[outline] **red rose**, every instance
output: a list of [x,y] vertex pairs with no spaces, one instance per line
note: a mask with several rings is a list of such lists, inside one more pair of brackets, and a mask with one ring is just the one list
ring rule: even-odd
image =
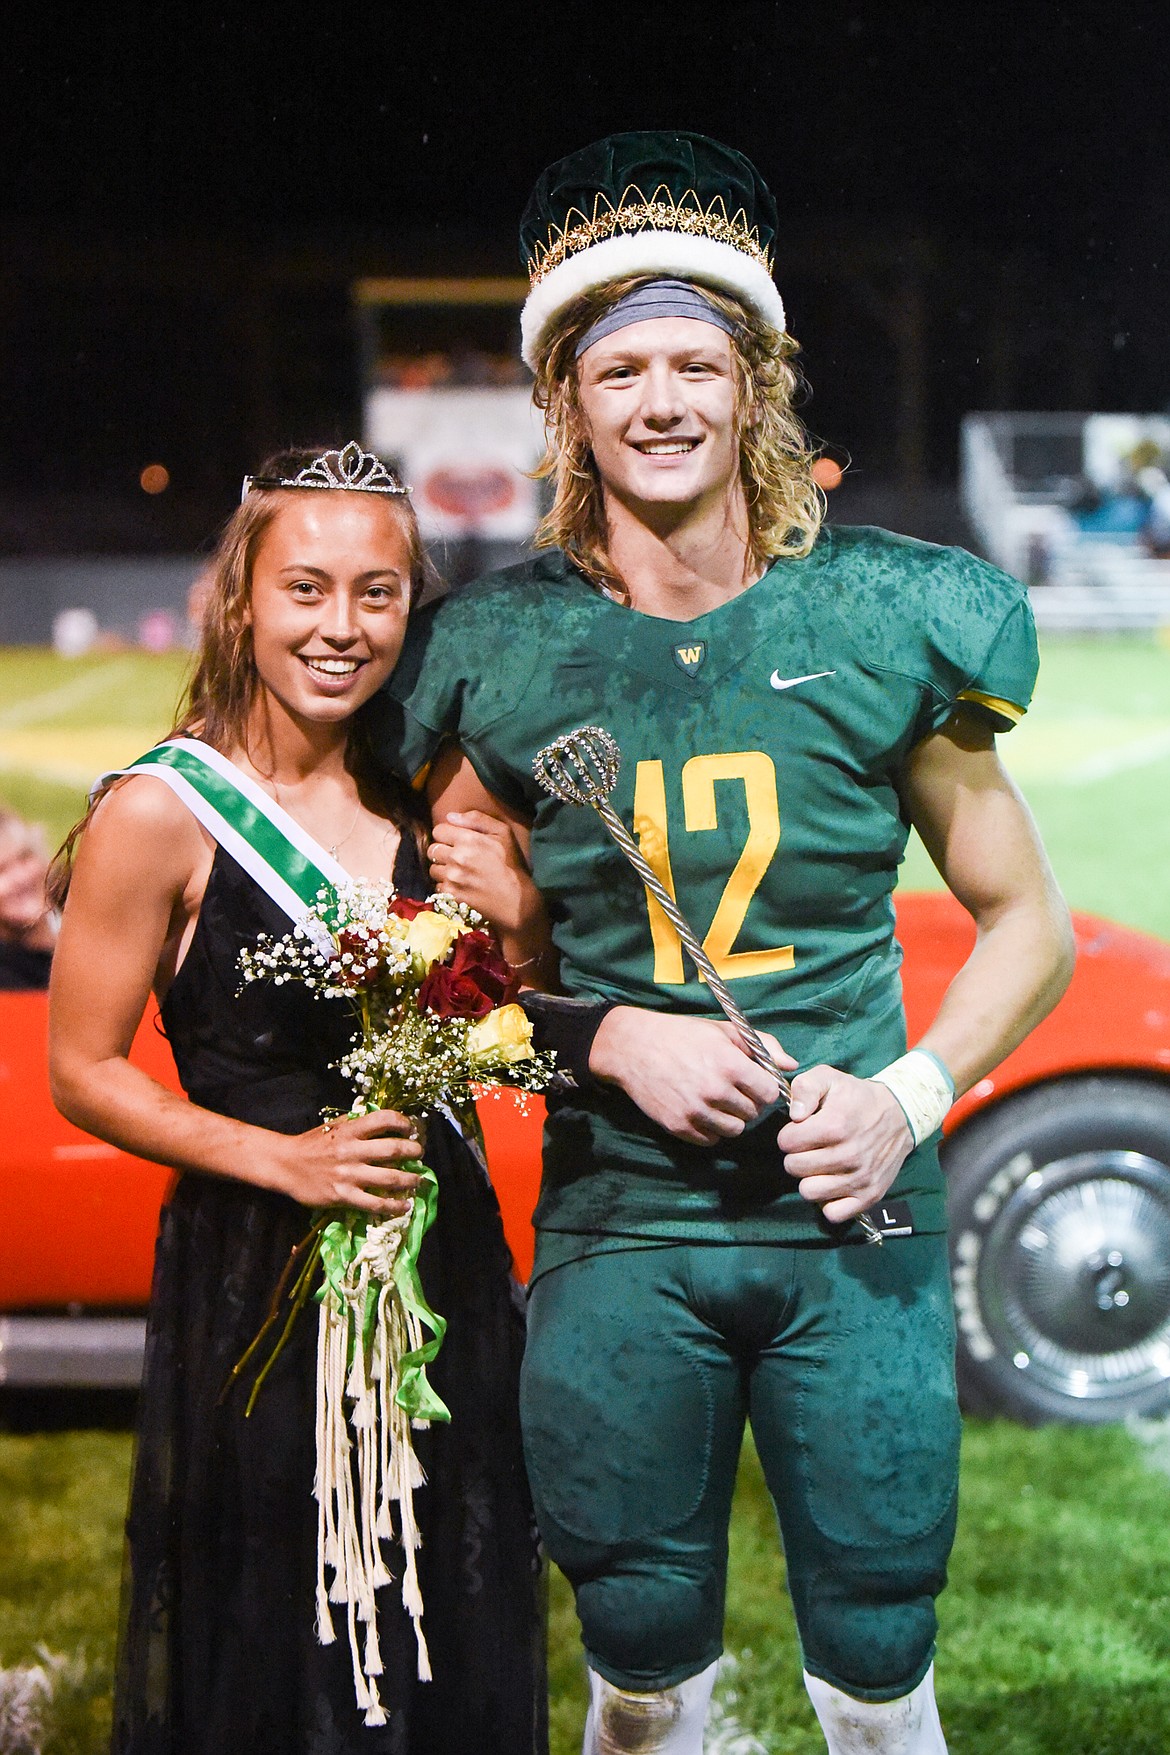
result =
[[515,974],[489,933],[477,930],[464,933],[456,941],[448,962],[432,969],[422,983],[418,995],[419,1006],[441,1018],[456,1017],[478,1020],[514,997],[519,985]]
[[412,921],[418,913],[427,909],[428,903],[397,894],[389,906],[389,912],[406,921]]
[[466,975],[456,976],[449,966],[439,965],[431,969],[418,990],[418,1003],[420,1008],[442,1019],[457,1018],[476,1020],[483,1018],[493,1009],[491,1000],[487,998],[473,978]]
[[450,963],[453,974],[472,976],[490,1001],[492,1008],[511,1001],[519,990],[519,980],[491,934],[482,930],[474,930],[461,935],[455,942]]
[[[381,968],[378,943],[364,932],[353,928],[344,928],[337,933],[336,939],[340,981],[342,985],[354,989],[370,987],[376,984]],[[347,963],[340,961],[346,954],[352,959]]]

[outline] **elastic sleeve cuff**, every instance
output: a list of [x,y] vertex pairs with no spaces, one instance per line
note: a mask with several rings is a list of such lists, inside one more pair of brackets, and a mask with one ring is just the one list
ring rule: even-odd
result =
[[538,1051],[552,1050],[556,1057],[558,1071],[569,1075],[578,1089],[599,1089],[598,1082],[589,1071],[589,1058],[594,1039],[602,1021],[618,1002],[599,998],[571,998],[526,990],[519,995],[519,1001],[533,1026],[533,1043]]

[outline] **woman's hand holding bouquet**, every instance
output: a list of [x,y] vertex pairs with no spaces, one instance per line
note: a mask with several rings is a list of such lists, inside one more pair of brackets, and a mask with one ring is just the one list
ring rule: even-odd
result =
[[418,1183],[418,1175],[400,1167],[417,1159],[422,1151],[423,1124],[392,1110],[377,1110],[336,1119],[298,1135],[276,1136],[272,1149],[271,1185],[309,1208],[353,1207],[377,1217],[402,1216]]

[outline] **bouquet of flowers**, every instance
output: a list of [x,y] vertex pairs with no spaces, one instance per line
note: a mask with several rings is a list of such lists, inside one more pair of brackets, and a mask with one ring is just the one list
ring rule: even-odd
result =
[[[329,1604],[346,1605],[357,1699],[369,1725],[386,1722],[375,1679],[381,1672],[374,1591],[392,1580],[379,1544],[395,1535],[392,1505],[398,1504],[398,1537],[404,1553],[402,1595],[415,1627],[420,1680],[431,1677],[415,1558],[420,1542],[411,1493],[424,1479],[411,1443],[411,1429],[451,1417],[425,1374],[442,1341],[446,1322],[427,1305],[417,1268],[420,1245],[435,1216],[439,1190],[434,1172],[419,1160],[405,1166],[421,1178],[405,1215],[382,1220],[355,1209],[323,1211],[298,1246],[275,1292],[266,1322],[233,1373],[236,1380],[278,1322],[287,1295],[289,1306],[284,1327],[250,1394],[248,1413],[298,1314],[312,1295],[319,1304],[315,1495],[318,1505],[317,1634],[324,1645],[336,1638]],[[514,998],[519,982],[482,917],[450,896],[435,894],[422,904],[381,885],[358,883],[320,892],[315,909],[288,934],[240,953],[243,981],[302,982],[319,997],[346,999],[356,1018],[354,1045],[337,1065],[355,1093],[350,1115],[390,1108],[418,1119],[442,1112],[478,1145],[474,1097],[494,1088],[542,1089],[553,1074],[552,1060],[533,1051],[530,1022]]]

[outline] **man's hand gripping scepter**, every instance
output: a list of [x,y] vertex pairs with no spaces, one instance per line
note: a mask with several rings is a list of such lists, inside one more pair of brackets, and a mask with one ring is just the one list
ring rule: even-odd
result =
[[[661,906],[695,966],[742,1039],[745,1050],[757,1064],[777,1080],[783,1102],[789,1103],[792,1089],[784,1072],[776,1065],[763,1040],[730,993],[674,899],[657,876],[608,799],[620,773],[621,751],[613,737],[601,727],[586,725],[562,736],[540,750],[532,762],[535,777],[546,792],[563,803],[592,807],[639,876]],[[882,1234],[867,1212],[856,1217],[869,1243],[882,1245]]]

